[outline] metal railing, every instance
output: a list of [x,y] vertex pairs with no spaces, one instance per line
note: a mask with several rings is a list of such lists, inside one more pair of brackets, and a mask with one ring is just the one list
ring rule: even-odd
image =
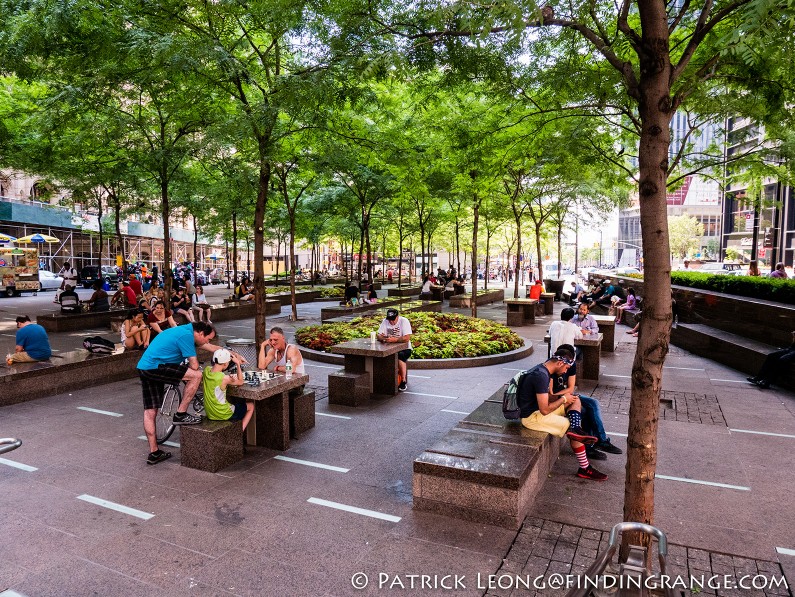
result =
[[18,439],[12,438],[0,438],[0,454],[12,451],[18,448],[22,445],[22,441]]

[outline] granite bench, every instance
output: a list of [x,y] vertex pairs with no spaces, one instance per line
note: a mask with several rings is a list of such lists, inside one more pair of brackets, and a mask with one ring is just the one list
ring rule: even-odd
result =
[[[320,290],[297,290],[295,294],[296,304],[300,304],[312,302],[321,297],[321,294]],[[280,293],[266,293],[267,299],[278,300],[281,306],[286,306],[291,305],[291,292],[282,292]]]
[[[690,352],[713,360],[748,374],[756,375],[768,354],[781,348],[712,327],[706,324],[680,323],[671,329],[671,343]],[[776,385],[795,390],[795,368],[790,368],[787,372],[779,376]]]
[[402,304],[413,300],[409,297],[390,297],[392,298],[380,299],[375,303],[363,303],[356,306],[347,306],[343,305],[321,308],[321,321],[341,316],[352,315],[368,314],[368,312],[383,308],[397,307]]
[[244,445],[242,425],[241,421],[214,421],[204,418],[200,425],[184,425],[180,427],[180,453],[181,465],[186,467],[214,473],[244,459]]
[[502,415],[502,395],[505,388],[501,388],[437,442],[417,457],[413,464],[413,497],[415,509],[513,529],[520,527],[560,453],[561,439],[548,434],[524,428],[519,421],[507,421]]
[[[254,302],[240,302],[232,301],[227,303],[225,298],[225,304],[211,304],[211,318],[214,323],[243,319],[253,318],[256,313],[256,308]],[[110,327],[112,331],[119,331],[126,316],[127,311],[120,312],[116,311],[110,321]],[[279,301],[274,299],[266,299],[266,315],[278,315],[281,311],[281,305]],[[181,314],[173,313],[176,324],[181,325],[188,322],[187,318]]]
[[598,381],[600,370],[600,359],[601,347],[603,340],[603,332],[595,335],[589,335],[581,339],[575,340],[575,347],[580,347],[583,355],[583,365],[582,370],[577,372],[581,378],[585,379]]
[[[501,288],[496,290],[492,290],[485,292],[479,291],[476,298],[476,304],[479,306],[503,300],[505,295],[504,290]],[[471,308],[471,293],[453,295],[449,301],[449,306],[452,308]]]
[[421,291],[421,286],[405,286],[398,288],[389,288],[387,292],[389,297],[401,297],[418,296]]
[[289,415],[290,437],[296,440],[302,434],[315,427],[315,391],[305,391],[302,393],[289,393]]
[[72,314],[58,314],[40,315],[36,317],[36,323],[40,325],[49,332],[55,332],[78,331],[109,327],[113,317],[123,317],[127,313],[127,309],[115,309],[113,310],[98,312],[88,312]]
[[0,406],[14,404],[74,390],[101,385],[130,378],[137,377],[137,365],[142,353],[138,351],[128,351],[104,355],[91,353],[82,349],[57,354],[47,361],[32,363],[21,363],[10,366],[0,365]]

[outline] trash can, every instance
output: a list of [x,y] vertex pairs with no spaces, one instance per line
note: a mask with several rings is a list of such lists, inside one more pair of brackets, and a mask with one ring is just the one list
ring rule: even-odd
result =
[[256,368],[257,360],[257,351],[255,339],[239,338],[227,340],[226,345],[228,348],[240,354],[247,362],[249,368]]

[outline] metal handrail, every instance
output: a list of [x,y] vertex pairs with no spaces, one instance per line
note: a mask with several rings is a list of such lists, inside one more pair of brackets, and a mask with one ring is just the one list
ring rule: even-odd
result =
[[18,439],[12,438],[0,438],[0,454],[12,451],[18,448],[22,445],[22,441]]

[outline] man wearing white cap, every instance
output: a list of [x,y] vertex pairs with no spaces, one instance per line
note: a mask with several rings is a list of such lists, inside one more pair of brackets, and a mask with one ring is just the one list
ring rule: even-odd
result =
[[409,348],[398,352],[398,368],[399,380],[398,390],[402,392],[407,390],[407,362],[412,353],[410,339],[412,332],[411,325],[407,318],[400,316],[396,309],[391,308],[387,310],[386,315],[379,328],[377,335],[378,340],[388,343],[405,342],[409,342]]

